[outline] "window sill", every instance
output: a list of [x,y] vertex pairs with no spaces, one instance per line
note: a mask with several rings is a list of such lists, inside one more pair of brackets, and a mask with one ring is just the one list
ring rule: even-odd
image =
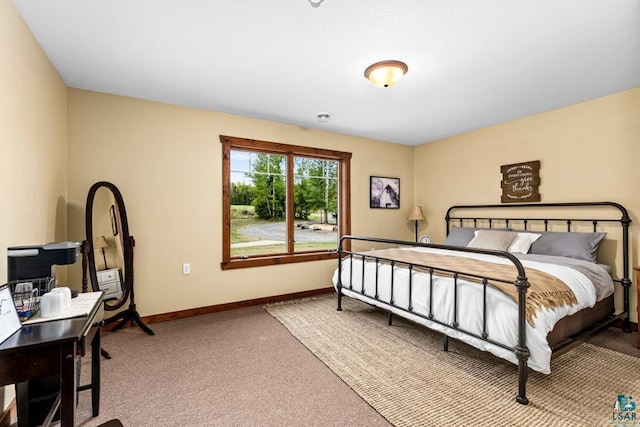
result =
[[332,259],[337,259],[338,256],[337,251],[323,252],[303,253],[291,255],[273,255],[258,257],[259,256],[244,259],[240,258],[234,258],[229,261],[220,263],[222,270],[267,266],[293,263]]

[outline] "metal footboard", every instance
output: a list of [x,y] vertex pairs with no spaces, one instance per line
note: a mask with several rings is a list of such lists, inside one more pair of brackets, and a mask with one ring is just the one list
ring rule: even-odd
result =
[[[341,238],[338,250],[339,256],[337,287],[337,310],[342,310],[343,288],[363,295],[395,309],[424,319],[513,352],[518,361],[518,393],[515,400],[522,404],[528,404],[529,400],[526,396],[526,387],[529,353],[526,338],[526,296],[529,285],[524,268],[519,260],[513,255],[507,252],[470,248],[418,243],[395,240],[353,236],[345,236]],[[458,252],[492,255],[508,260],[518,272],[511,282],[507,282],[503,279],[447,269],[432,265],[425,265],[391,259],[350,250],[353,242],[364,242],[400,246],[413,246],[448,250]],[[490,282],[511,283],[517,288],[518,302],[518,339],[515,347],[491,339],[487,330],[487,287]],[[482,330],[480,334],[461,328],[458,319],[458,281],[464,279],[477,282],[483,287]],[[435,318],[433,308],[433,276],[448,276],[453,278],[453,322],[449,323]],[[429,290],[428,313],[424,315],[412,309],[413,270],[420,270],[429,276]],[[408,307],[400,307],[396,302],[394,296],[395,266],[406,268],[409,272],[408,288],[409,292]],[[378,291],[378,270],[381,264],[390,265],[391,269],[390,297],[388,301],[381,300]],[[367,261],[375,263],[374,295],[368,295],[365,290],[365,265]],[[358,291],[353,289],[353,260],[362,260],[362,289]],[[350,262],[350,279],[346,288],[342,281],[342,269],[343,261]],[[447,335],[445,334],[444,349],[447,350]],[[390,312],[389,323],[392,318]]]

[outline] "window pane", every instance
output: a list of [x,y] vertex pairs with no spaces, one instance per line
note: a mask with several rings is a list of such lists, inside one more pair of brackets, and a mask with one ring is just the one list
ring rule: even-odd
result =
[[279,253],[286,253],[286,157],[282,155],[277,155],[238,150],[231,150],[231,195],[231,257],[237,257]]
[[295,226],[294,230],[295,250],[297,252],[337,249],[338,239],[337,215],[338,209],[338,162],[302,157],[294,157],[294,204]]

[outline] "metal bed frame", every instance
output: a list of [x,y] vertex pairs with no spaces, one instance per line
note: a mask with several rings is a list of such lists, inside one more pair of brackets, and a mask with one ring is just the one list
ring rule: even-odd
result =
[[[362,271],[362,291],[353,290],[353,268],[350,269],[351,278],[347,288],[352,292],[356,292],[401,311],[444,326],[478,339],[485,341],[513,352],[518,362],[518,393],[516,397],[517,402],[525,405],[529,403],[526,392],[529,352],[526,339],[526,296],[529,285],[525,270],[518,258],[508,252],[386,239],[352,236],[343,236],[340,240],[338,251],[339,255],[337,289],[337,310],[342,311],[342,263],[347,258],[352,265],[354,259],[376,262],[375,295],[367,295],[364,290],[364,267]],[[623,287],[623,311],[611,315],[604,320],[568,338],[553,347],[553,356],[557,356],[580,344],[590,337],[622,319],[624,332],[630,332],[629,305],[629,293],[631,284],[629,266],[629,225],[631,221],[627,211],[622,205],[612,202],[572,202],[570,203],[544,203],[509,205],[456,205],[448,209],[445,218],[447,236],[453,223],[457,223],[461,227],[471,223],[475,227],[486,224],[490,228],[495,227],[497,222],[500,226],[513,227],[514,223],[521,226],[521,230],[530,230],[529,226],[533,223],[540,223],[544,225],[544,231],[549,231],[549,226],[564,223],[570,233],[572,225],[582,223],[591,223],[595,232],[599,223],[613,223],[622,227],[622,264],[621,279],[613,279]],[[486,331],[487,307],[486,294],[489,281],[506,283],[504,280],[445,269],[432,265],[422,265],[375,256],[350,250],[352,242],[363,242],[424,247],[471,253],[486,254],[506,259],[517,269],[517,275],[511,283],[517,288],[518,300],[518,344],[514,347],[492,340]],[[428,272],[430,291],[429,295],[433,295],[433,275],[446,274],[453,277],[454,295],[453,320],[451,324],[434,319],[432,301],[429,297],[429,312],[427,316],[413,311],[411,299],[412,291],[412,274],[409,274],[409,307],[405,309],[394,304],[394,266],[405,266],[410,272],[417,268]],[[458,324],[458,312],[457,295],[458,281],[461,277],[479,282],[483,289],[483,329],[481,335],[461,329]],[[454,211],[517,209],[525,208],[533,210],[539,209],[570,208],[575,210],[595,208],[616,209],[621,216],[617,218],[556,218],[541,216],[509,217],[483,216],[458,216],[453,214]],[[391,301],[380,301],[378,294],[378,269],[380,263],[391,264]],[[443,349],[448,352],[448,336],[443,333]],[[392,313],[389,312],[389,325],[392,325]]]

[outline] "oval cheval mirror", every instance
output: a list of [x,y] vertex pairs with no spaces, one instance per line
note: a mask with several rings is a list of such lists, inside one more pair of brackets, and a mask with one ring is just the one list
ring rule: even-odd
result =
[[[83,291],[87,291],[87,269],[92,291],[104,291],[104,311],[117,311],[117,313],[103,321],[104,325],[120,321],[110,331],[116,331],[130,322],[132,326],[137,324],[146,333],[154,336],[154,332],[143,323],[135,307],[134,292],[133,250],[136,240],[130,235],[124,200],[118,188],[110,182],[102,181],[94,184],[89,190],[86,207],[86,239],[83,243]],[[109,354],[102,350],[103,356],[110,358]],[[121,309],[128,303],[128,308]]]

